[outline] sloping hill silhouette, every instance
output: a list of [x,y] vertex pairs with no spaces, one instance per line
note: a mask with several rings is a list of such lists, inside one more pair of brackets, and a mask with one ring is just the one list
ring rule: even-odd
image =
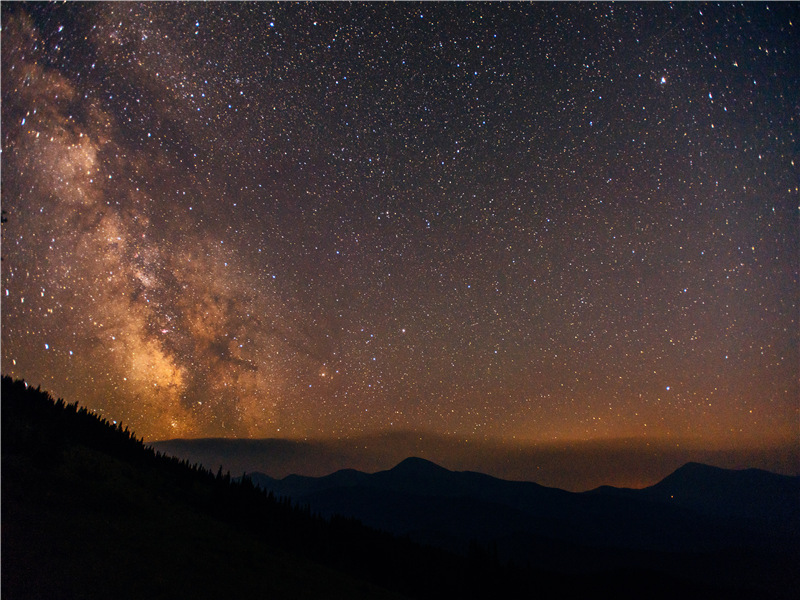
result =
[[[10,598],[260,598],[399,598],[403,596],[362,580],[352,569],[337,570],[312,550],[317,530],[325,531],[326,524],[284,502],[279,502],[248,484],[231,482],[230,475],[216,474],[155,453],[124,428],[114,426],[76,404],[57,403],[45,393],[4,377],[2,383],[2,598]],[[330,542],[342,541],[358,531],[346,526],[326,530]]]

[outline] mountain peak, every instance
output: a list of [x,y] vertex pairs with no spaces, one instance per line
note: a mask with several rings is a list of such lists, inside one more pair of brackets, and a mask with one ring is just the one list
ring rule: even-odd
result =
[[397,473],[438,473],[451,472],[435,463],[425,459],[417,457],[409,457],[397,464],[391,471]]
[[756,479],[778,479],[786,477],[758,469],[729,469],[696,462],[688,462],[669,475],[656,486],[664,482],[681,482],[694,485],[700,484],[704,486],[726,484],[740,484],[749,483]]
[[688,473],[700,473],[721,472],[727,469],[697,462],[687,462],[676,470],[675,472]]

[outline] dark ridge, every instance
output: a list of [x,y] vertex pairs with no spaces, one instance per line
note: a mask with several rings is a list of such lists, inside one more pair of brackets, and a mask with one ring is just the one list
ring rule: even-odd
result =
[[[798,556],[799,533],[791,525],[800,512],[799,479],[753,470],[738,472],[693,463],[682,468],[652,488],[641,490],[602,487],[586,493],[572,493],[527,482],[506,481],[475,472],[455,472],[414,456],[385,471],[369,474],[355,471],[339,472],[323,477],[254,478],[254,483],[281,495],[287,495],[324,515],[340,514],[361,520],[367,525],[467,556],[475,539],[490,545],[500,560],[528,564],[581,577],[633,568],[658,571],[667,576],[688,577],[703,585],[757,586],[764,597],[791,597],[796,580],[789,565]],[[752,504],[759,503],[771,513],[762,519]],[[705,488],[721,490],[716,496],[700,493]],[[678,488],[692,489],[695,496],[677,493]],[[786,506],[780,511],[775,498],[784,498]],[[763,485],[766,481],[778,482],[781,487]],[[684,496],[696,502],[680,501]]]
[[[613,547],[594,548],[542,535],[520,534],[528,501],[542,502],[566,518],[535,517],[533,521],[556,532],[560,526],[582,536],[611,514],[616,523],[645,514],[617,504],[580,516],[589,497],[529,484],[507,482],[476,473],[456,473],[419,458],[407,459],[391,470],[370,475],[346,469],[324,478],[287,477],[282,481],[259,475],[235,477],[159,453],[121,425],[114,425],[82,407],[54,399],[45,392],[2,377],[2,596],[10,598],[350,598],[390,598],[581,597],[636,598],[781,597],[784,581],[767,590],[748,580],[709,579],[643,562]],[[262,483],[315,489],[307,498],[330,499],[333,511],[318,510],[310,500],[295,500],[261,488]],[[499,553],[498,540],[486,534],[504,526],[509,542],[526,549],[528,560],[510,562]],[[411,529],[423,521],[435,528],[426,545],[414,541],[410,535],[398,537],[388,531],[402,521]],[[444,526],[477,533],[463,553],[448,552]],[[365,525],[340,507],[360,509],[382,518],[379,531]],[[748,553],[718,556],[757,568]],[[560,569],[553,556],[569,559],[577,569]],[[661,562],[673,566],[683,564],[666,554]],[[605,555],[625,558],[624,562],[602,561]]]
[[443,473],[449,473],[452,472],[442,467],[431,461],[417,457],[408,457],[389,470],[396,473],[427,474],[440,475]]
[[800,477],[776,474],[759,469],[732,470],[696,463],[687,463],[658,483],[639,492],[641,496],[690,509],[706,515],[747,520],[759,528],[763,523],[778,525],[795,534],[800,534]]

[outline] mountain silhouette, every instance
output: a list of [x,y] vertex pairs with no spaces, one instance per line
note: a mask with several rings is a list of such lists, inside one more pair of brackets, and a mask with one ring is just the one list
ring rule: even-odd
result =
[[754,580],[773,591],[775,581],[786,581],[791,570],[787,557],[798,557],[797,519],[800,512],[800,479],[757,470],[733,471],[696,463],[686,464],[654,486],[640,490],[604,487],[580,494],[526,482],[507,481],[475,472],[453,472],[427,460],[412,457],[385,471],[370,474],[349,470],[318,478],[292,476],[278,480],[256,473],[250,474],[253,483],[279,496],[287,496],[324,516],[342,515],[358,519],[370,526],[465,554],[476,541],[495,549],[500,559],[534,563],[558,571],[576,573],[598,572],[630,566],[688,574],[703,581],[712,581],[721,571],[734,582],[739,577],[734,566],[746,563]]
[[758,469],[731,470],[695,463],[688,463],[655,485],[645,490],[643,494],[650,498],[673,503],[707,514],[769,521],[790,522],[798,517],[798,500],[800,496],[800,478],[779,475]]

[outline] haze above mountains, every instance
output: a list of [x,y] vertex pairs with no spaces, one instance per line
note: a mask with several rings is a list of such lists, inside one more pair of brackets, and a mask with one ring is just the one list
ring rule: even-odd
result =
[[638,488],[653,485],[687,462],[698,462],[731,469],[758,468],[786,475],[800,475],[800,449],[794,441],[776,442],[771,445],[762,441],[760,447],[744,442],[734,448],[712,449],[685,440],[651,439],[628,439],[510,444],[489,440],[473,440],[407,431],[336,440],[238,439],[176,439],[151,443],[158,450],[196,462],[214,470],[220,467],[236,475],[258,471],[279,478],[289,475],[324,476],[341,469],[354,469],[371,473],[389,469],[411,455],[424,458],[456,471],[476,471],[511,480],[528,481],[572,491],[584,491],[604,485]]

